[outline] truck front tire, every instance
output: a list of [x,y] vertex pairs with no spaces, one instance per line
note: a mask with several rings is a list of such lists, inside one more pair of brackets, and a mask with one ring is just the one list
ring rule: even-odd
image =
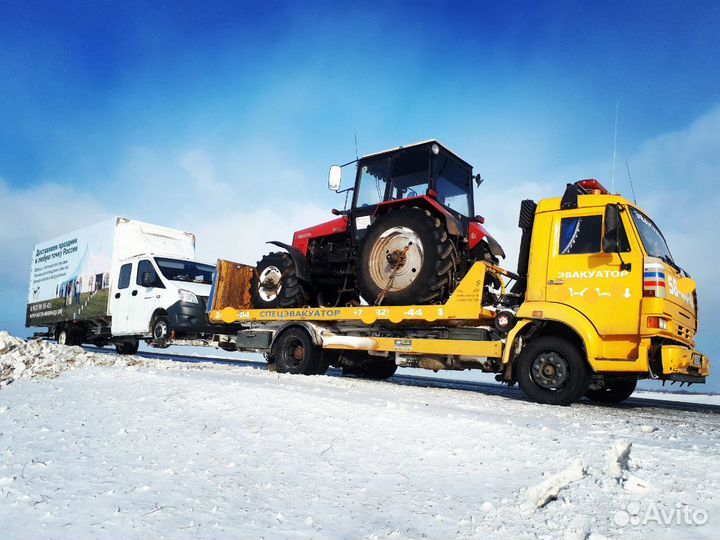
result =
[[582,354],[576,345],[565,339],[553,336],[545,336],[530,342],[521,352],[517,361],[516,373],[519,385],[529,398],[539,403],[558,405],[568,405],[576,401],[586,393],[590,384],[591,374],[589,367]]

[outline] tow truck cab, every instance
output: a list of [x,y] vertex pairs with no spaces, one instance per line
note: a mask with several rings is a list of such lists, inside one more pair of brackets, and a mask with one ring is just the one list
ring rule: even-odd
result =
[[[529,240],[521,251],[521,271],[524,252],[527,281],[524,300],[517,313],[518,319],[526,321],[525,332],[531,327],[530,320],[561,324],[574,332],[584,348],[590,366],[596,372],[625,374],[642,373],[653,378],[691,383],[702,383],[709,374],[709,358],[694,349],[694,338],[697,331],[697,303],[696,284],[674,260],[660,230],[644,211],[618,194],[610,194],[597,180],[584,180],[568,186],[563,197],[542,200],[533,210],[531,201],[523,202],[527,222],[520,224]],[[517,335],[522,335],[523,327],[516,328]]]

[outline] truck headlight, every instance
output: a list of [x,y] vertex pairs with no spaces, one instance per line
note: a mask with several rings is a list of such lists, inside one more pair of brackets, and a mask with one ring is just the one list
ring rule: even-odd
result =
[[191,303],[198,304],[198,299],[196,295],[192,292],[187,290],[179,289],[178,292],[180,300],[187,303]]

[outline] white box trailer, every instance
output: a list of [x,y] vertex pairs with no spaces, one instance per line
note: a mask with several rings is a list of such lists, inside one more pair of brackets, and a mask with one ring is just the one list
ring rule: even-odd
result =
[[167,347],[172,340],[210,337],[213,331],[208,324],[205,309],[215,267],[195,261],[195,234],[118,217],[58,237],[36,245],[33,252],[26,318],[26,327],[48,327],[47,334],[65,344],[93,343],[102,346],[113,341],[120,353],[135,353],[141,338],[158,347]]

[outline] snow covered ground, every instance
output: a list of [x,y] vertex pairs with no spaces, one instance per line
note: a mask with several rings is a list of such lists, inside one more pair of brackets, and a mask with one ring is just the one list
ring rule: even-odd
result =
[[[581,403],[568,407],[549,407],[490,393],[413,386],[326,376],[306,377],[280,375],[255,368],[201,363],[192,364],[101,354],[44,343],[25,344],[0,333],[0,536],[7,538],[316,538],[717,538],[720,534],[720,420],[717,409],[695,412],[649,407],[613,408]],[[717,395],[707,401],[720,404]]]

